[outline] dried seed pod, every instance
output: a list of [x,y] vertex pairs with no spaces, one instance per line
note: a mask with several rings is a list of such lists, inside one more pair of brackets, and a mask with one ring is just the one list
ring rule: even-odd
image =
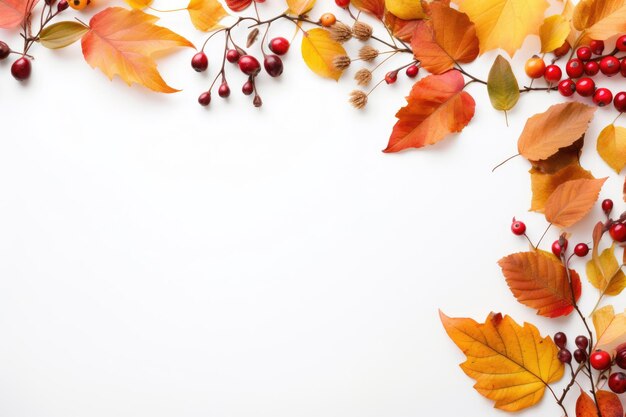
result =
[[359,40],[366,41],[370,39],[372,35],[373,31],[372,26],[366,23],[360,21],[356,21],[352,29],[353,36]]
[[351,62],[351,60],[348,56],[344,55],[340,55],[340,56],[335,57],[332,62],[334,67],[335,68],[342,71],[346,69],[350,66]]
[[254,28],[248,35],[246,45],[247,48],[250,48],[258,38],[259,30],[258,28]]
[[354,78],[356,80],[357,84],[361,86],[365,86],[369,84],[371,82],[372,78],[372,74],[370,70],[364,68],[357,71]]
[[350,27],[345,24],[340,22],[337,22],[329,27],[330,37],[334,40],[338,42],[343,43],[351,39],[352,35],[352,31]]
[[361,109],[365,107],[367,103],[368,97],[366,93],[360,90],[355,90],[350,93],[350,100],[349,100],[353,107],[357,109]]
[[367,62],[370,62],[374,60],[378,57],[379,53],[379,51],[375,48],[371,46],[367,45],[364,45],[359,51],[359,58]]

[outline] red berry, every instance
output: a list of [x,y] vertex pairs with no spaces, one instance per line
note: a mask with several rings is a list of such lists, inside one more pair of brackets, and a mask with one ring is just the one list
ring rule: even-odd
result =
[[388,84],[392,84],[396,82],[397,78],[397,71],[390,71],[392,72],[388,72],[385,77],[385,82]]
[[237,63],[240,57],[240,53],[235,49],[229,49],[226,54],[226,59],[231,63]]
[[419,68],[418,66],[413,64],[406,68],[406,75],[411,78],[415,78],[417,76],[419,72]]
[[589,61],[584,64],[584,70],[586,75],[592,76],[596,75],[598,73],[600,69],[599,64],[595,61]]
[[602,55],[603,51],[604,51],[605,45],[603,41],[601,40],[591,40],[590,45],[589,45],[591,50],[593,54],[598,55]]
[[512,233],[519,236],[524,234],[526,230],[526,226],[523,222],[513,219],[513,221],[511,225],[511,229]]
[[0,41],[0,60],[4,60],[5,59],[10,55],[11,51],[10,47],[4,42]]
[[613,240],[619,242],[625,242],[626,240],[626,225],[625,225],[621,223],[614,223],[609,229],[609,233]]
[[621,350],[616,353],[615,361],[616,365],[623,369],[626,369],[626,350]]
[[566,239],[563,240],[563,245],[559,244],[559,240],[554,241],[551,248],[552,251],[555,256],[560,257],[565,251],[567,249],[568,243]]
[[218,95],[223,98],[225,98],[229,97],[230,93],[230,89],[228,83],[225,81],[224,80],[218,89]]
[[254,85],[252,81],[251,80],[247,80],[242,87],[242,91],[244,95],[250,95],[253,93],[254,89]]
[[556,57],[560,57],[565,55],[570,51],[571,47],[569,43],[570,42],[565,41],[564,44],[559,47],[553,51],[553,52]]
[[572,357],[572,355],[570,351],[566,349],[560,349],[557,355],[558,360],[562,363],[571,363]]
[[554,335],[553,339],[555,343],[559,348],[564,349],[566,345],[567,341],[567,338],[564,332],[558,332]]
[[269,44],[269,49],[274,53],[277,55],[283,55],[287,53],[289,49],[290,45],[289,41],[285,38],[283,37],[278,37],[273,39],[272,39]]
[[199,97],[198,99],[198,103],[203,106],[208,106],[211,100],[211,94],[208,90],[207,92],[203,92]]
[[283,72],[283,63],[280,57],[276,55],[266,55],[264,61],[264,67],[268,74],[272,77],[276,77],[280,76]]
[[251,76],[255,76],[259,73],[261,68],[258,60],[254,57],[250,55],[244,55],[239,58],[238,63],[240,70],[245,74]]
[[576,245],[574,249],[574,253],[579,257],[584,257],[588,254],[589,250],[589,246],[587,244],[583,243],[580,243]]
[[584,71],[584,69],[583,64],[581,60],[576,58],[572,58],[574,59],[569,60],[566,65],[566,72],[570,78],[578,78],[582,76]]
[[64,11],[65,10],[69,7],[69,2],[68,4],[67,0],[61,0],[57,5],[57,11],[60,12]]
[[575,350],[573,356],[577,363],[581,363],[586,361],[587,357],[587,353],[586,350],[580,348]]
[[620,74],[624,77],[626,77],[626,58],[623,58],[620,62]]
[[609,388],[615,393],[620,394],[626,392],[626,375],[622,372],[615,372],[610,375],[608,381]]
[[569,79],[565,79],[558,84],[558,89],[561,95],[568,97],[572,96],[575,93],[576,89],[576,84],[573,80]]
[[29,59],[25,57],[21,57],[12,64],[11,68],[11,72],[13,76],[16,80],[23,81],[29,78],[31,73],[31,63]]
[[207,55],[203,52],[202,51],[197,53],[192,57],[191,64],[192,68],[196,71],[201,72],[205,71],[208,67],[208,60]]
[[547,66],[544,74],[544,78],[549,82],[552,83],[560,81],[562,76],[562,72],[561,68],[556,65],[550,65],[548,66]]
[[621,35],[616,41],[616,48],[620,51],[626,51],[626,35]]
[[613,98],[612,94],[610,90],[606,88],[598,88],[594,94],[593,97],[593,102],[600,107],[603,107],[611,103]]
[[621,113],[626,111],[626,92],[620,92],[615,95],[615,97],[613,102],[615,109]]
[[584,77],[579,79],[576,83],[576,89],[577,93],[581,96],[586,97],[592,96],[595,91],[595,84],[592,78]]
[[600,62],[600,71],[604,74],[610,77],[620,72],[620,62],[616,57],[612,56],[605,56]]
[[580,349],[587,349],[589,343],[589,339],[586,336],[580,335],[576,337],[575,342],[576,346]]
[[577,57],[582,61],[586,61],[590,59],[592,55],[592,53],[591,48],[590,48],[586,46],[581,46],[583,47],[578,48],[576,52]]
[[335,0],[336,5],[342,8],[346,8],[349,6],[350,2],[350,0]]
[[609,368],[611,364],[611,357],[609,353],[605,351],[599,350],[595,350],[591,355],[589,359],[591,366],[595,369],[600,371],[605,370]]
[[[613,201],[610,199],[606,199],[602,201],[601,206],[604,213],[608,215],[611,211],[613,207]],[[624,98],[626,101],[626,93],[618,93],[618,95],[620,94],[624,94]],[[617,94],[616,97],[617,99]]]

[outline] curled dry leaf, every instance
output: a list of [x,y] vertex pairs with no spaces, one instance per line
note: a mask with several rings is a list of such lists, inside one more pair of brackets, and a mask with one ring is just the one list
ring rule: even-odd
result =
[[417,148],[436,143],[451,133],[459,132],[467,125],[474,115],[475,109],[475,101],[467,92],[463,91],[464,81],[462,74],[456,70],[452,70],[440,75],[430,75],[415,83],[407,99],[407,105],[399,110],[396,115],[398,119],[394,127],[387,147],[383,152],[395,152],[412,147]]
[[573,24],[576,29],[580,31],[584,31],[587,37],[594,39],[605,40],[611,37],[626,31],[626,0],[581,0],[576,5],[573,12]]
[[597,150],[599,154],[609,166],[615,170],[619,174],[626,164],[626,128],[622,127],[617,127],[612,124],[604,128],[600,133],[597,142]]
[[422,19],[426,17],[425,13],[422,6],[421,1],[415,0],[385,0],[385,5],[387,10],[394,15],[401,19],[405,20]]
[[218,0],[191,0],[187,7],[193,25],[199,30],[204,31],[208,31],[216,27],[223,17],[229,15]]
[[364,12],[371,14],[379,19],[383,19],[385,12],[385,0],[352,0],[351,5]]
[[259,33],[259,29],[255,26],[248,34],[246,42],[246,47],[249,48],[255,43],[258,37]]
[[343,56],[348,55],[341,44],[333,40],[327,30],[319,28],[315,28],[306,32],[303,37],[301,50],[304,61],[311,70],[320,76],[330,78],[337,80],[341,77],[343,71],[336,68],[333,64],[334,59],[339,56]]
[[25,18],[28,6],[32,10],[38,2],[37,0],[0,0],[0,29],[10,29],[19,26]]
[[620,294],[626,286],[626,276],[622,270],[622,267],[615,254],[615,248],[614,245],[606,249],[598,256],[595,250],[591,260],[587,262],[586,269],[588,280],[593,286],[601,291],[601,294],[614,296]]
[[586,170],[576,161],[554,173],[545,173],[534,167],[529,171],[531,176],[531,182],[532,198],[530,210],[543,213],[548,199],[558,186],[568,181],[584,178],[589,179],[594,178],[590,171]]
[[[595,393],[598,400],[598,404],[602,417],[624,417],[624,411],[620,400],[617,395],[608,391],[600,390]],[[596,405],[593,399],[586,393],[581,390],[580,395],[576,403],[576,417],[598,417],[598,413]]]
[[479,52],[478,40],[474,25],[465,14],[440,4],[432,4],[430,19],[419,22],[411,40],[411,45],[416,59],[420,61],[422,67],[434,74],[440,74],[452,68],[456,62],[467,63],[475,60]]
[[85,33],[89,31],[89,28],[82,24],[74,21],[62,21],[64,22],[59,22],[46,27],[41,31],[40,38],[41,45],[51,49],[59,49],[70,45],[79,40]]
[[576,102],[568,102],[551,106],[547,111],[535,115],[528,119],[518,141],[518,150],[521,155],[530,160],[534,161],[543,160],[553,155],[561,148],[571,145],[584,134],[597,108]]
[[602,186],[607,178],[599,179],[581,179],[571,180],[559,185],[547,200],[545,208],[545,217],[547,221],[558,227],[563,228],[569,227],[581,220],[588,214],[597,200]]
[[[539,315],[552,318],[568,315],[574,310],[574,303],[572,299],[572,292],[565,267],[553,255],[543,251],[537,250],[530,252],[522,252],[509,255],[501,259],[499,263],[508,285],[516,299],[521,303],[536,310]],[[579,300],[581,293],[581,282],[579,276],[575,271],[570,269],[570,273],[575,299]]]
[[512,70],[510,63],[502,56],[498,55],[495,60],[488,75],[487,86],[489,97],[493,107],[497,110],[503,111],[507,111],[513,108],[519,100],[520,95],[518,82]]
[[595,311],[592,316],[593,323],[596,333],[596,343],[593,349],[601,349],[610,352],[614,350],[618,346],[626,342],[626,313],[621,313],[616,315],[613,306],[608,305]]
[[440,318],[448,335],[468,358],[461,365],[462,370],[470,377],[476,380],[474,387],[479,393],[495,402],[495,407],[507,411],[518,411],[536,404],[542,397],[548,384],[558,381],[563,376],[564,366],[557,359],[558,349],[549,337],[542,338],[536,327],[525,322],[522,328],[511,317],[491,313],[483,324],[468,318],[451,318],[440,312]]
[[539,32],[541,43],[541,52],[546,53],[551,52],[562,46],[567,39],[571,31],[570,22],[562,15],[552,15],[544,20],[544,22],[540,28]]
[[311,10],[315,4],[316,0],[287,0],[287,4],[289,9],[289,12],[295,15],[299,16],[305,14]]

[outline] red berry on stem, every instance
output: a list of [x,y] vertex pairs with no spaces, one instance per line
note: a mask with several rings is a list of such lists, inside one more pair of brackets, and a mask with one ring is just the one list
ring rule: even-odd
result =
[[615,393],[620,394],[626,392],[626,375],[622,372],[615,372],[610,375],[608,381],[609,388]]
[[584,71],[584,69],[583,64],[581,60],[576,58],[572,58],[574,59],[569,60],[566,65],[566,72],[570,78],[578,78],[582,76]]
[[616,47],[618,50],[623,52],[626,51],[626,35],[621,35],[616,41]]
[[191,61],[191,65],[194,70],[198,72],[202,72],[206,70],[208,67],[208,58],[206,54],[202,51],[197,53],[193,56]]
[[244,55],[239,58],[238,63],[240,70],[245,74],[251,76],[255,76],[259,73],[261,68],[258,60],[254,57],[250,55]]
[[69,7],[69,2],[68,4],[67,0],[61,0],[57,5],[57,11],[60,12],[64,11],[65,10]]
[[576,83],[576,89],[577,93],[581,96],[586,97],[592,96],[595,91],[595,83],[592,79],[587,77],[584,77],[579,79]]
[[560,94],[566,97],[570,97],[571,96],[575,93],[576,89],[576,85],[574,81],[570,79],[565,79],[558,84],[558,89]]
[[597,105],[601,107],[603,107],[611,103],[613,99],[613,97],[611,91],[606,88],[598,88],[595,92],[593,96],[593,102]]
[[595,350],[591,355],[589,359],[591,366],[595,369],[600,371],[605,370],[609,368],[611,364],[611,357],[609,353],[605,351],[599,350]]
[[576,346],[581,349],[587,349],[589,341],[589,340],[586,336],[580,335],[576,337],[575,342]]
[[264,61],[264,67],[267,73],[272,77],[276,77],[280,76],[283,72],[283,63],[280,57],[276,55],[266,55]]
[[385,82],[388,84],[392,84],[396,82],[397,78],[397,71],[390,71],[392,72],[388,72],[385,77]]
[[230,89],[228,83],[225,81],[224,80],[220,86],[219,85],[218,91],[218,95],[223,98],[225,98],[229,97],[230,93]]
[[584,257],[588,254],[589,250],[589,246],[587,244],[583,243],[580,243],[576,245],[574,249],[574,253],[579,257]]
[[526,230],[526,226],[523,222],[513,219],[513,221],[511,225],[511,229],[512,233],[519,236],[524,234]]
[[416,65],[414,64],[407,67],[406,71],[406,75],[411,78],[415,78],[418,75],[419,71],[419,67]]
[[600,71],[604,74],[610,77],[620,72],[620,62],[616,57],[612,56],[605,56],[600,62]]
[[548,66],[547,66],[544,74],[544,78],[549,82],[552,83],[560,81],[562,76],[562,71],[560,67],[556,65],[550,65]]
[[597,75],[600,69],[599,64],[595,61],[589,61],[585,63],[584,64],[584,70],[586,75],[592,76]]
[[556,57],[560,57],[565,55],[570,51],[571,47],[569,43],[570,42],[565,41],[563,45],[553,51],[553,52]]
[[208,90],[207,92],[203,92],[198,98],[198,103],[203,106],[208,106],[211,100],[211,94]]
[[287,53],[289,49],[290,45],[289,41],[285,38],[283,37],[278,37],[273,39],[272,39],[269,44],[269,49],[274,53],[277,55],[283,55]]
[[552,245],[551,249],[554,255],[558,257],[561,257],[562,253],[563,255],[564,253],[567,248],[568,244],[567,239],[566,241],[564,238],[562,246],[559,240],[555,240]]
[[603,41],[601,40],[591,40],[590,45],[589,45],[591,50],[593,54],[598,55],[602,55],[603,51],[604,51],[605,45]]
[[10,47],[4,42],[0,41],[0,60],[4,60],[5,59],[10,55],[11,51]]
[[29,59],[25,57],[21,57],[12,64],[11,68],[11,72],[13,76],[16,80],[23,81],[29,78],[31,73],[31,63]]
[[575,350],[573,356],[577,363],[581,363],[586,361],[587,357],[587,353],[586,350],[580,348]]
[[624,77],[626,77],[626,58],[623,58],[620,62],[620,74]]
[[615,97],[613,102],[615,109],[621,113],[626,111],[626,92],[620,92],[615,95]]
[[609,233],[611,237],[614,241],[621,242],[625,242],[626,240],[626,225],[625,225],[621,223],[614,223],[609,229]]
[[567,341],[567,338],[564,332],[556,332],[553,339],[555,343],[559,348],[564,349],[566,345]]
[[[610,199],[604,199],[601,204],[602,209],[604,212],[604,213],[608,215],[611,211],[613,208],[613,201]],[[620,94],[624,94],[624,98],[626,101],[626,93],[618,93],[618,95]],[[616,97],[617,99],[617,94]]]
[[590,59],[592,55],[592,53],[591,48],[590,48],[586,46],[581,46],[583,47],[578,48],[576,52],[577,57],[582,61],[586,61]]
[[229,49],[226,54],[226,59],[231,63],[237,63],[240,57],[240,53],[235,49]]
[[616,353],[615,361],[616,365],[623,369],[626,369],[626,350],[621,350]]
[[254,85],[252,81],[251,80],[247,80],[242,87],[242,91],[244,95],[250,95],[253,93],[254,89]]
[[560,349],[557,355],[558,360],[562,363],[571,363],[572,357],[572,355],[570,351],[566,349]]
[[349,6],[350,2],[350,0],[335,0],[336,5],[342,8],[346,8]]

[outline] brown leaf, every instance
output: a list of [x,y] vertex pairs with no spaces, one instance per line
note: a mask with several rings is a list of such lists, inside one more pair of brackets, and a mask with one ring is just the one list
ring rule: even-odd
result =
[[546,159],[537,161],[530,161],[534,168],[543,173],[549,174],[553,174],[568,166],[575,164],[579,164],[579,160],[583,145],[584,145],[584,135],[570,146],[559,149],[555,154],[554,154]]
[[548,199],[545,208],[545,216],[547,221],[558,227],[563,228],[569,227],[576,223],[588,214],[597,200],[602,186],[607,178],[599,179],[580,179],[568,181],[558,186]]
[[[598,400],[598,404],[602,417],[624,417],[624,411],[619,398],[617,395],[611,392],[601,390],[596,392],[596,396]],[[587,394],[581,390],[580,395],[576,403],[576,417],[598,417],[597,407],[592,398]]]
[[551,194],[555,191],[557,187],[566,182],[571,180],[584,178],[589,179],[594,178],[590,171],[584,170],[577,161],[553,174],[544,173],[535,168],[531,168],[530,172],[531,178],[532,199],[530,211],[543,212],[547,201]]

